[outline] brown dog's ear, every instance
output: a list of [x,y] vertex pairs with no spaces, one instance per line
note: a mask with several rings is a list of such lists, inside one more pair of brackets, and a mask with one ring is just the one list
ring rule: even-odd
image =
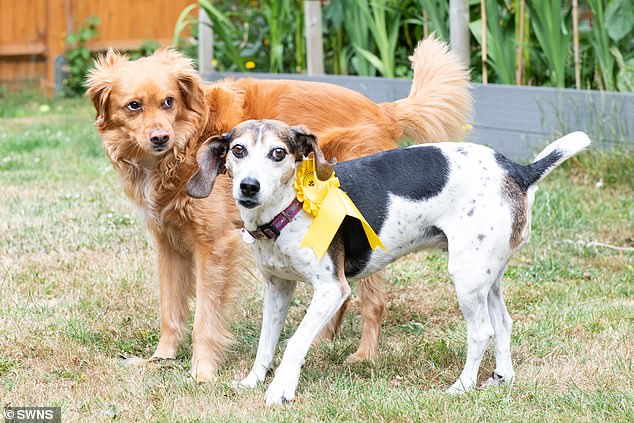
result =
[[95,66],[88,74],[85,83],[87,89],[86,93],[93,103],[96,111],[96,118],[98,127],[102,129],[108,118],[108,112],[109,102],[113,81],[113,69],[120,63],[129,60],[125,56],[110,48],[107,52],[95,60]]
[[176,80],[181,97],[187,108],[202,116],[205,105],[205,95],[200,77],[194,68],[193,61],[177,51],[169,49],[160,49],[153,54],[164,61],[171,64]]
[[225,161],[228,149],[231,133],[224,133],[226,134],[214,136],[206,140],[199,150],[197,157],[199,167],[195,174],[190,178],[186,185],[186,190],[188,195],[194,198],[205,198],[209,196],[212,190],[215,180],[218,175],[226,172]]
[[297,146],[302,156],[309,156],[310,153],[314,153],[316,175],[320,180],[325,181],[329,179],[333,172],[336,161],[334,158],[332,163],[327,162],[323,153],[318,143],[316,136],[303,126],[295,126],[290,128],[294,135]]

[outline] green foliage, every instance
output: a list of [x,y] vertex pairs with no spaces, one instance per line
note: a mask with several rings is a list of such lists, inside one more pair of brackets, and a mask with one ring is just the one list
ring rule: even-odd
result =
[[[408,57],[425,30],[447,41],[449,37],[449,8],[447,0],[330,0],[322,9],[325,69],[327,73],[398,77],[411,76]],[[489,81],[493,83],[515,84],[517,66],[517,48],[522,48],[521,83],[561,87],[574,86],[572,15],[569,1],[534,0],[525,2],[524,33],[520,35],[520,0],[485,0],[487,12],[487,64],[490,70]],[[276,0],[267,2],[218,0],[199,0],[199,4],[207,12],[214,28],[214,53],[219,71],[246,70],[277,72],[301,72],[305,70],[304,12],[302,0]],[[631,91],[634,78],[634,45],[631,41],[634,28],[634,3],[630,0],[591,0],[580,3],[579,40],[580,44],[581,84],[583,88]],[[478,80],[481,70],[481,13],[479,0],[469,0],[470,24],[472,49],[471,62],[474,80]],[[191,5],[183,10],[175,29],[174,44],[196,56],[192,45],[181,38],[185,28],[191,27],[192,39],[196,39],[197,18],[190,16],[196,5]]]
[[364,0],[357,0],[356,8],[362,19],[368,24],[368,28],[378,52],[378,56],[371,51],[358,44],[353,43],[355,50],[364,58],[380,73],[386,77],[394,77],[396,67],[394,62],[396,49],[402,16],[398,7],[399,1],[382,1],[372,0],[368,2]]
[[[229,1],[213,2],[206,0],[199,0],[198,4],[208,16],[213,29],[215,66],[219,71],[238,71],[245,72],[249,70],[276,72],[301,72],[305,67],[305,43],[303,35],[303,2],[299,0],[278,0],[259,3],[243,0],[236,2]],[[186,50],[189,45],[182,37],[183,32],[190,26],[195,39],[197,19],[191,13],[197,5],[190,5],[181,12],[175,28],[173,45]]]
[[[427,24],[430,30],[430,33],[434,33],[441,39],[448,42],[449,40],[449,21],[448,23],[449,12],[448,8],[449,2],[441,0],[419,0],[420,5],[427,15]],[[421,24],[423,23],[420,19],[414,18],[410,21]]]
[[152,55],[156,50],[160,48],[160,44],[158,42],[151,40],[147,40],[142,42],[138,49],[129,51],[127,53],[128,57],[132,60],[134,60]]
[[[333,4],[339,3],[343,19],[343,25],[348,36],[348,39],[354,50],[350,52],[350,63],[353,69],[358,75],[367,76],[374,76],[376,71],[368,59],[361,54],[360,51],[373,51],[373,45],[372,40],[369,34],[369,23],[361,13],[357,13],[356,6],[363,1],[356,0],[335,0]],[[366,9],[370,6],[365,4]]]
[[531,21],[532,27],[540,48],[535,52],[537,57],[543,61],[550,74],[550,82],[557,87],[566,87],[566,69],[571,50],[572,42],[572,34],[570,33],[566,24],[566,16],[569,12],[569,8],[565,7],[560,0],[535,0],[527,2],[527,6],[531,14]]
[[599,76],[600,74],[599,84],[601,88],[613,91],[615,89],[614,72],[615,61],[613,56],[610,52],[610,43],[607,30],[605,26],[605,20],[602,0],[587,0],[590,6],[594,17],[597,19],[593,22],[591,36],[591,44],[594,50],[596,59],[599,66]]
[[613,41],[618,42],[625,38],[628,34],[631,36],[634,29],[634,3],[630,0],[613,0],[609,2],[605,11],[605,24],[608,34]]
[[90,50],[86,47],[86,43],[98,35],[97,27],[100,23],[100,18],[93,16],[86,19],[83,25],[75,32],[68,34],[66,38],[66,42],[68,47],[66,51],[66,57],[68,64],[68,75],[64,82],[64,90],[65,94],[70,96],[77,95],[81,95],[84,91],[83,83],[86,76],[92,65],[92,59]]
[[[486,0],[487,24],[487,58],[494,70],[494,76],[497,76],[497,81],[506,84],[515,84],[515,63],[514,22],[510,17],[510,13],[504,4],[499,6],[496,0]],[[479,44],[482,45],[482,21],[480,19],[471,22],[469,25],[471,32]]]

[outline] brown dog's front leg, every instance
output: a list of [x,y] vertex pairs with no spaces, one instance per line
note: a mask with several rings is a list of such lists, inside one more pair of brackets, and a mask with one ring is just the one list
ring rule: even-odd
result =
[[175,358],[185,331],[185,325],[189,314],[188,301],[192,294],[193,280],[192,258],[190,254],[184,254],[177,251],[165,236],[157,235],[155,238],[158,251],[159,296],[161,311],[161,326],[159,343],[152,358]]
[[231,305],[233,296],[233,289],[236,282],[234,273],[235,265],[232,261],[233,254],[229,253],[235,246],[237,239],[219,239],[216,244],[225,251],[215,252],[205,249],[198,251],[196,257],[197,277],[195,317],[192,338],[192,363],[191,374],[197,382],[204,382],[212,380],[216,375],[232,337],[228,327],[227,316],[228,309]]

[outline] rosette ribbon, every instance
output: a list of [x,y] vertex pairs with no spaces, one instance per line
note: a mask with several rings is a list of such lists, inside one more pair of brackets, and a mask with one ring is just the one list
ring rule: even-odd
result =
[[339,188],[340,184],[334,172],[327,181],[320,181],[315,172],[315,160],[311,157],[303,160],[297,170],[294,184],[297,194],[297,199],[304,204],[302,209],[316,217],[310,227],[301,243],[300,248],[309,247],[313,249],[319,262],[327,250],[345,217],[350,216],[356,218],[361,222],[368,241],[372,250],[380,247],[387,251],[382,242],[346,193]]

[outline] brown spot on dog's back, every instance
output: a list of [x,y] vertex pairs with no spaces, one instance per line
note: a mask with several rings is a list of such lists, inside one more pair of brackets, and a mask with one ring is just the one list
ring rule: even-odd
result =
[[527,214],[528,204],[526,194],[512,177],[507,176],[504,181],[502,187],[502,192],[509,201],[511,210],[512,226],[512,231],[510,239],[510,244],[512,248],[516,248],[523,240],[522,234],[523,234],[527,221]]

